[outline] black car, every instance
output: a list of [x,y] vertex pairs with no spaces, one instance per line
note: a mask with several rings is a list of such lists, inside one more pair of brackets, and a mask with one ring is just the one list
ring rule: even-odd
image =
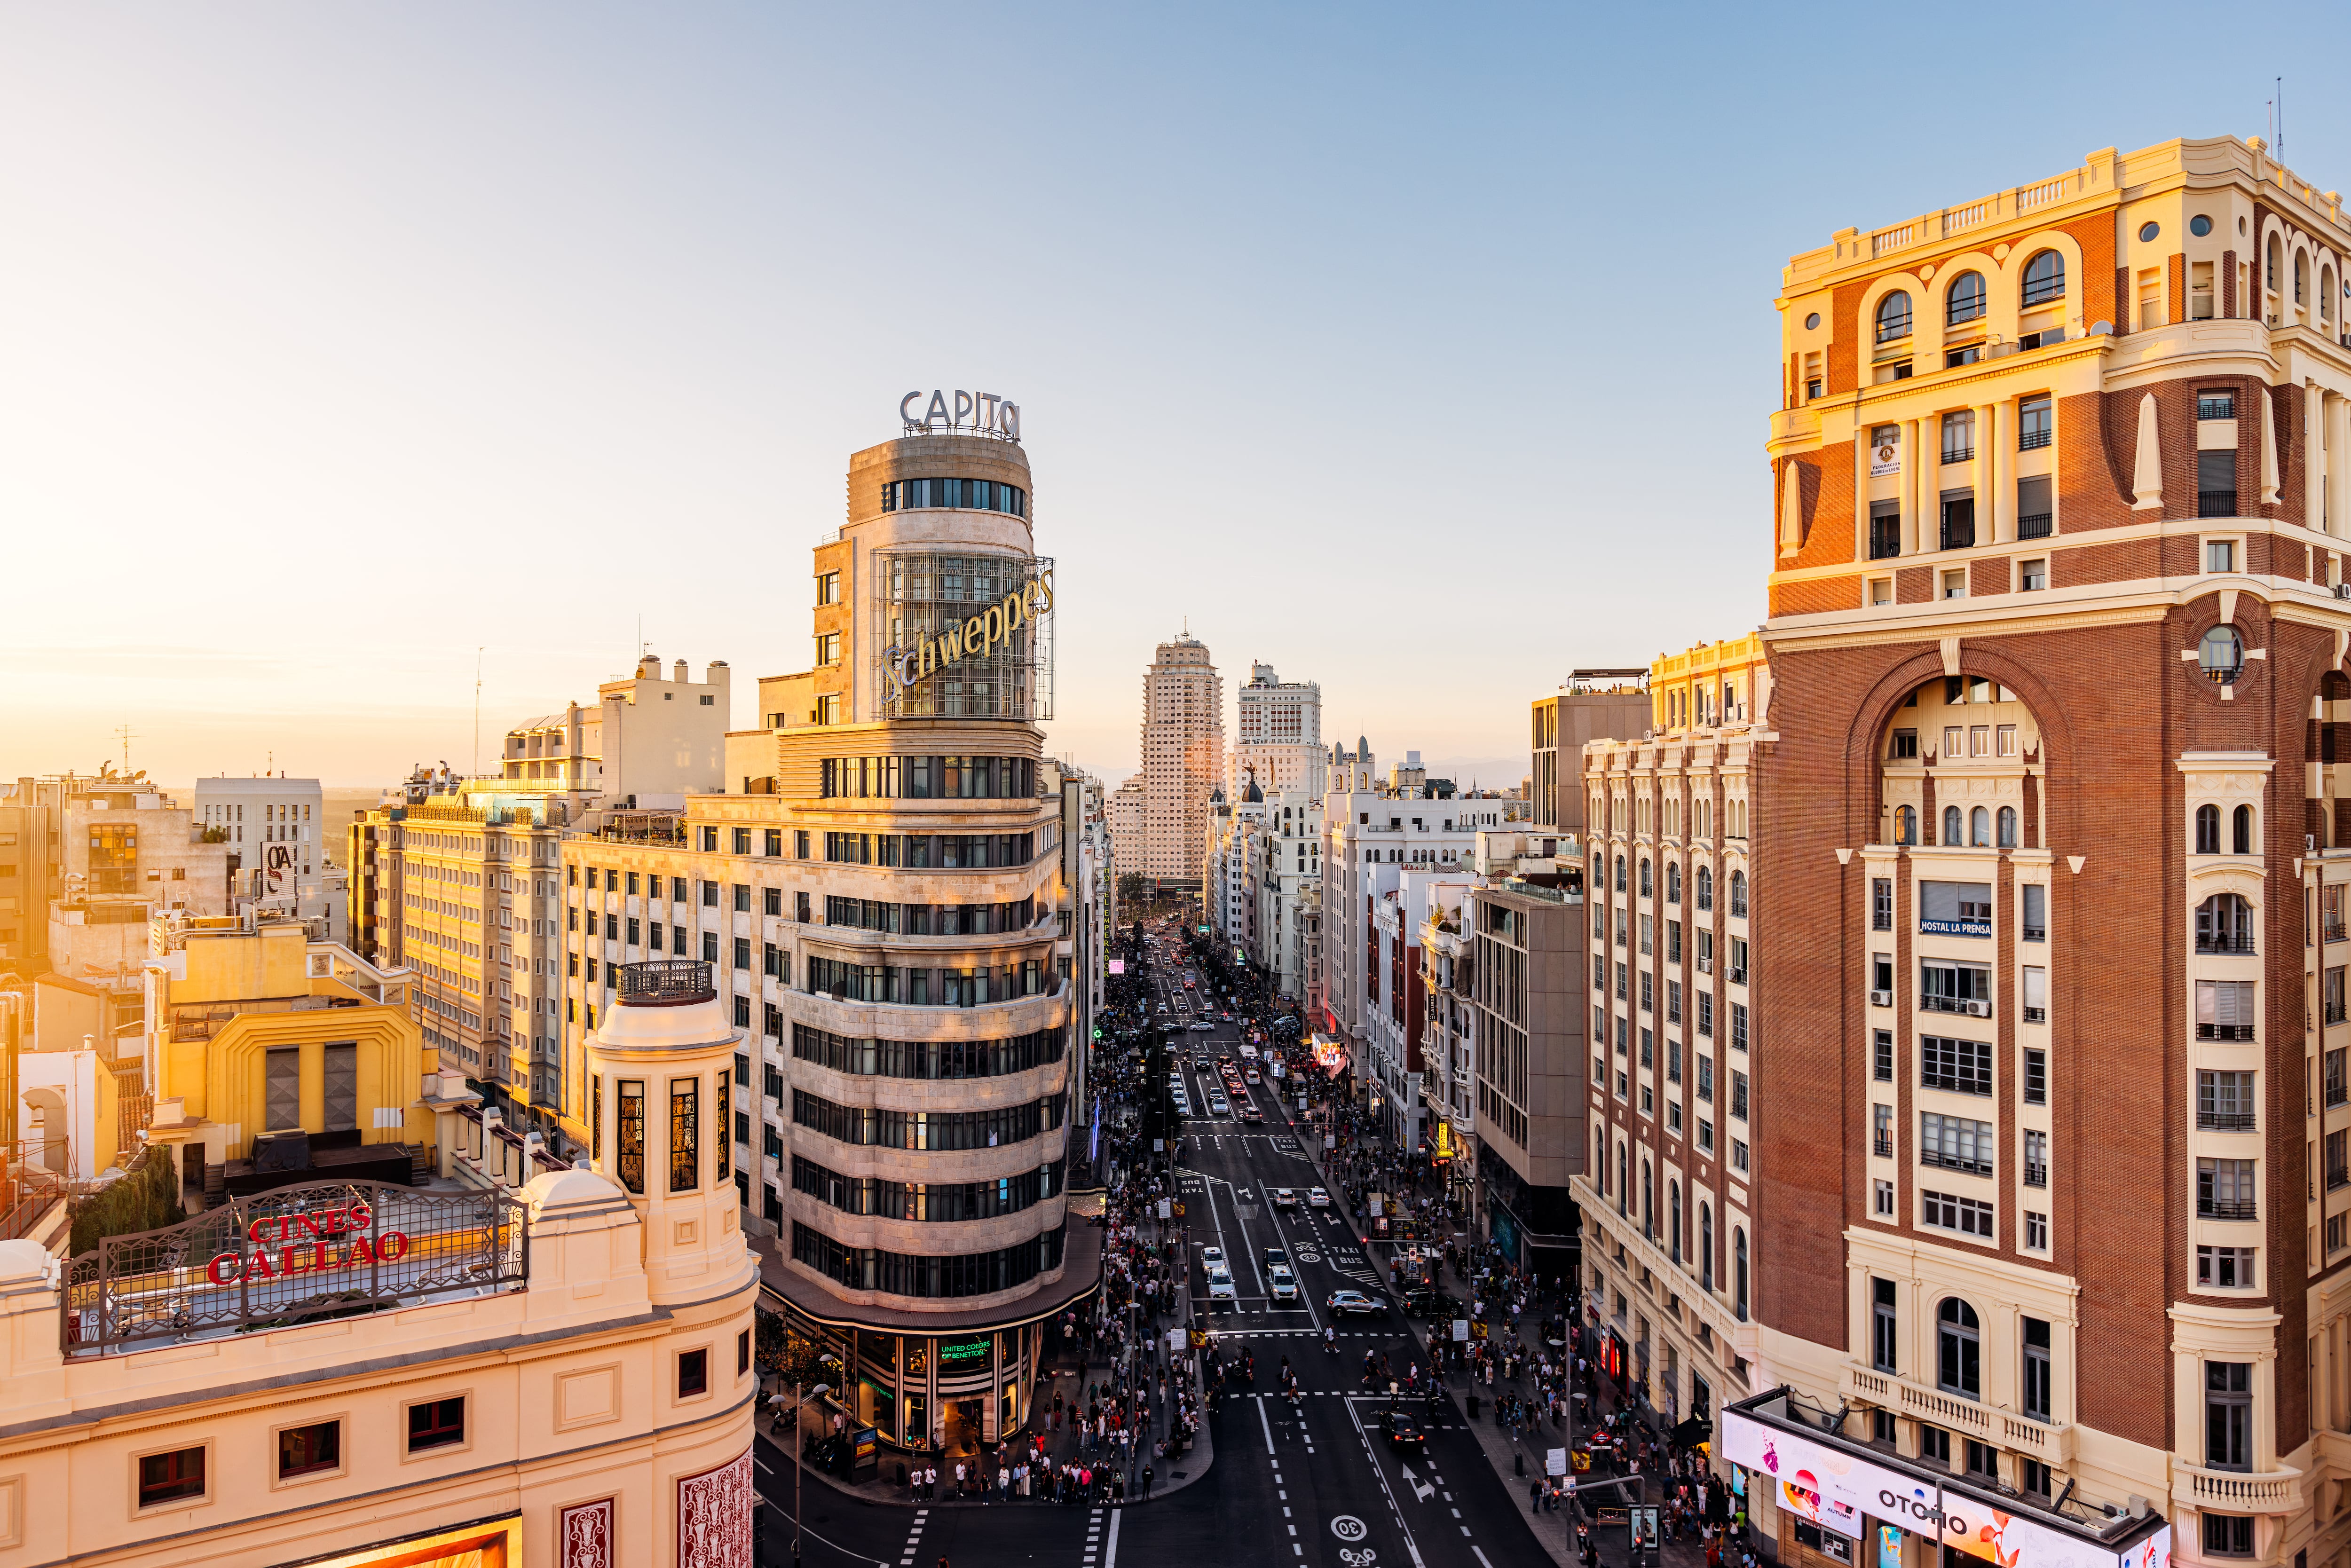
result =
[[1403,1300],[1404,1310],[1408,1316],[1434,1320],[1452,1320],[1465,1315],[1460,1301],[1445,1291],[1432,1287],[1423,1287],[1406,1292]]
[[1393,1445],[1426,1448],[1426,1435],[1414,1417],[1392,1404],[1384,1413],[1381,1421],[1381,1431]]

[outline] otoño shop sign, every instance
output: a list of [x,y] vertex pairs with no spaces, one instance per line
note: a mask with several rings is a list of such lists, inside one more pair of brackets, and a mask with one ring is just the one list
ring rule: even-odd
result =
[[205,1273],[214,1284],[225,1285],[305,1274],[317,1275],[401,1260],[411,1249],[411,1237],[399,1229],[370,1234],[375,1213],[365,1201],[324,1209],[256,1219],[247,1227],[246,1237],[255,1246],[247,1252],[225,1251],[212,1258]]

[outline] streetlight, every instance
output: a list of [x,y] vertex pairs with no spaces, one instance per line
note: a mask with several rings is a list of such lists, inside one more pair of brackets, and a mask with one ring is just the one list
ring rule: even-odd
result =
[[830,1391],[828,1385],[819,1384],[801,1396],[799,1380],[796,1376],[795,1436],[799,1438],[794,1454],[795,1494],[792,1548],[794,1568],[800,1568],[800,1529],[802,1507],[802,1478],[805,1435],[799,1426],[800,1410],[808,1397],[820,1397]]

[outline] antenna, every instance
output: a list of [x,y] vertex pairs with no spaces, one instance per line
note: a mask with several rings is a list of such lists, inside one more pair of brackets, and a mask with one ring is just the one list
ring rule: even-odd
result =
[[2278,162],[2283,164],[2284,140],[2283,127],[2283,78],[2281,75],[2274,78],[2276,131],[2276,153]]
[[481,714],[482,666],[484,647],[477,645],[477,659],[474,733],[473,774],[479,777],[479,753]]
[[130,742],[136,737],[130,726],[126,723],[117,728],[115,733],[121,745],[123,774],[127,777],[130,773]]

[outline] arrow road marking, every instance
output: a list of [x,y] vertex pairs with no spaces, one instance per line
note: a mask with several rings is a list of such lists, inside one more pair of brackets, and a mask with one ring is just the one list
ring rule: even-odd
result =
[[1400,1476],[1412,1489],[1416,1500],[1425,1502],[1435,1494],[1436,1487],[1422,1480],[1407,1464],[1400,1468]]

